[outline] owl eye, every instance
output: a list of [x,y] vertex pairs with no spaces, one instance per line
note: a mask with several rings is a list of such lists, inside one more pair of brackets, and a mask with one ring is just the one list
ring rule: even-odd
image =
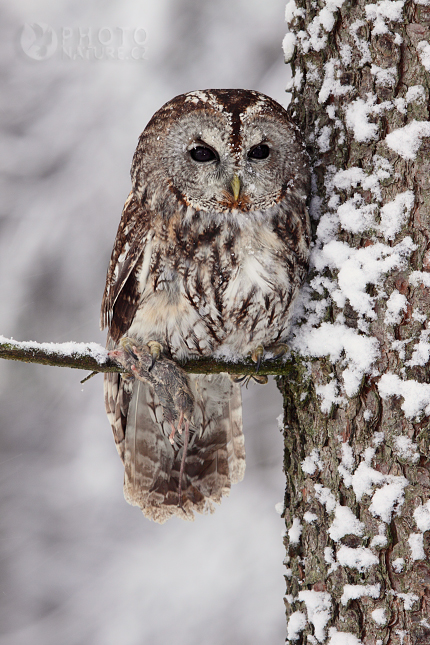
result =
[[199,162],[206,162],[213,161],[219,159],[217,154],[210,148],[201,145],[195,147],[190,150],[190,154],[193,160]]
[[251,149],[248,154],[248,158],[253,159],[262,160],[260,159],[265,159],[269,156],[270,150],[269,146],[265,144],[258,144]]

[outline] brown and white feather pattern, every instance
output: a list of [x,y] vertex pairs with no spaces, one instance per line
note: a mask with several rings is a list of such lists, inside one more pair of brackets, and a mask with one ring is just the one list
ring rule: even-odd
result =
[[[102,326],[108,326],[108,348],[113,348],[125,334],[142,343],[159,341],[170,358],[179,360],[197,356],[220,355],[246,356],[259,345],[268,347],[287,338],[294,300],[308,269],[310,230],[306,204],[309,188],[309,169],[301,139],[282,107],[270,98],[250,90],[204,90],[176,97],[155,114],[140,137],[132,167],[132,190],[125,204],[109,268],[102,306]],[[175,514],[191,519],[194,511],[207,512],[244,474],[244,458],[240,389],[227,375],[194,376],[189,380],[195,401],[192,438],[187,452],[182,509],[178,505],[178,482],[183,443],[180,437],[171,447],[158,396],[150,385],[110,373],[105,378],[106,407],[120,455],[125,464],[125,499],[140,506],[147,517],[160,522]],[[193,159],[192,152],[198,146],[211,150],[216,158],[205,164]],[[249,153],[260,144],[271,151],[266,159],[253,158]],[[240,192],[236,195],[231,185],[234,177],[240,178]]]

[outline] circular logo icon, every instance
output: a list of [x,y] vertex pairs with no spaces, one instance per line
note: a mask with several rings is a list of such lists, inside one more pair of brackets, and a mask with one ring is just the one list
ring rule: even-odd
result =
[[57,36],[54,30],[48,25],[44,23],[36,23],[30,24],[26,23],[23,28],[21,35],[20,41],[22,49],[28,57],[38,61],[42,61],[51,57],[56,52],[58,41]]

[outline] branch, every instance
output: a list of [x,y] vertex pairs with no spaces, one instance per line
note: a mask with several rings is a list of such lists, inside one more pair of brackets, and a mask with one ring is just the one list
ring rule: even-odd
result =
[[[95,372],[123,372],[124,368],[109,358],[107,350],[97,343],[77,343],[73,342],[61,343],[54,343],[20,342],[0,336],[0,358],[24,362],[79,369]],[[187,361],[181,365],[186,372],[193,373],[214,373],[227,372],[231,374],[255,374],[256,368],[255,364],[250,358],[241,363],[235,362],[217,361],[213,357],[205,358]],[[290,375],[293,369],[291,362],[278,361],[265,361],[258,370],[259,375]]]

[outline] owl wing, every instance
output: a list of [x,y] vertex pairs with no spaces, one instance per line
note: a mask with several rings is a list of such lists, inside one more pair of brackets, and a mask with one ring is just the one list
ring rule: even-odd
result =
[[125,334],[132,322],[138,306],[143,286],[142,278],[139,274],[145,251],[148,251],[152,238],[152,233],[150,229],[150,219],[142,200],[138,201],[132,191],[126,200],[123,210],[108,269],[101,310],[101,329],[109,326],[109,336],[116,342]]
[[[130,327],[136,312],[141,295],[142,281],[139,272],[144,254],[151,242],[150,219],[144,205],[144,200],[139,201],[131,191],[124,206],[107,273],[106,283],[101,306],[101,328],[108,326],[107,350],[111,350]],[[104,379],[105,406],[120,457],[124,462],[124,442],[129,403],[132,393],[132,384],[117,373],[106,373]]]
[[172,429],[163,418],[161,405],[153,388],[139,381],[135,381],[128,409],[123,452],[125,469],[124,496],[129,503],[140,507],[145,516],[161,524],[174,515],[193,521],[195,512],[205,513],[214,511],[213,502],[220,503],[222,497],[228,495],[232,484],[236,483],[243,478],[245,467],[244,437],[242,431],[242,414],[240,385],[232,382],[228,374],[212,375],[190,375],[190,386],[195,402],[195,408],[192,423],[192,434],[187,452],[182,488],[182,503],[180,507],[178,495],[180,466],[183,453],[183,438],[177,434],[173,447],[167,438]]

